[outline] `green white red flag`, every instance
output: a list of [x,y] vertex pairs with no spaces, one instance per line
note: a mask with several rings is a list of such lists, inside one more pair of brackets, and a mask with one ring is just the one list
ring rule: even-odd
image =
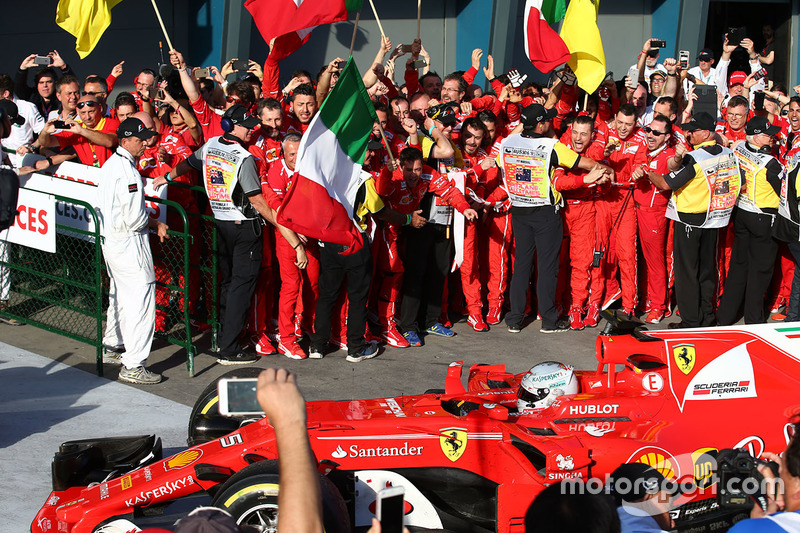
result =
[[357,252],[364,245],[361,232],[354,219],[356,195],[362,183],[362,167],[373,125],[377,117],[352,56],[341,73],[337,84],[325,100],[303,136],[298,149],[296,172],[292,185],[278,211],[277,218],[279,223],[303,235],[350,247],[346,253]]
[[524,13],[524,42],[526,54],[532,63],[539,71],[546,73],[567,62],[570,58],[570,52],[563,40],[550,26],[562,18],[566,10],[565,0],[527,0]]

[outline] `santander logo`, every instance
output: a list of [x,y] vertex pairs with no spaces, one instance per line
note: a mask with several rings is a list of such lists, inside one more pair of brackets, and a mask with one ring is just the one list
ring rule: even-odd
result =
[[348,455],[346,451],[342,449],[341,445],[339,445],[335,451],[330,455],[335,458],[340,459],[345,457]]

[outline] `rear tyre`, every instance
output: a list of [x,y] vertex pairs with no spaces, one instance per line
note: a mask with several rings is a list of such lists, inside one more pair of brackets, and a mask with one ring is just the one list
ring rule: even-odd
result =
[[[252,526],[256,531],[273,533],[277,532],[279,479],[277,460],[269,460],[252,464],[239,471],[223,484],[212,501],[212,505],[225,510],[232,515],[240,526]],[[327,477],[320,475],[323,511],[323,521],[326,532],[351,532],[350,520],[346,505],[340,493]]]

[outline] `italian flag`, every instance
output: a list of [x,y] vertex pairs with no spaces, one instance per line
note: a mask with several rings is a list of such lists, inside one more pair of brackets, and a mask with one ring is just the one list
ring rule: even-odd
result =
[[360,11],[363,0],[247,0],[244,4],[245,8],[250,12],[259,31],[269,45],[273,39],[281,37],[281,42],[277,43],[283,57],[292,52],[285,52],[290,49],[295,50],[301,46],[307,41],[312,30],[317,26],[347,20],[349,12]]
[[524,44],[526,53],[532,63],[539,71],[546,73],[567,62],[570,58],[570,52],[563,40],[550,26],[564,18],[566,10],[565,0],[527,0],[524,13]]
[[348,254],[358,251],[363,245],[361,232],[354,220],[354,208],[357,192],[363,182],[361,175],[369,138],[377,117],[357,68],[351,55],[336,85],[324,102],[303,136],[298,151],[294,182],[277,213],[278,222],[300,234],[329,242],[349,246]]

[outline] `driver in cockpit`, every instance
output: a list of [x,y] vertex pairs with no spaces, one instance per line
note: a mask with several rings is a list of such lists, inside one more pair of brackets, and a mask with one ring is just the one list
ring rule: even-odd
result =
[[572,365],[551,361],[538,363],[528,371],[521,381],[518,392],[517,409],[520,414],[527,413],[547,407],[558,397],[564,395],[577,394],[579,390],[579,382]]

